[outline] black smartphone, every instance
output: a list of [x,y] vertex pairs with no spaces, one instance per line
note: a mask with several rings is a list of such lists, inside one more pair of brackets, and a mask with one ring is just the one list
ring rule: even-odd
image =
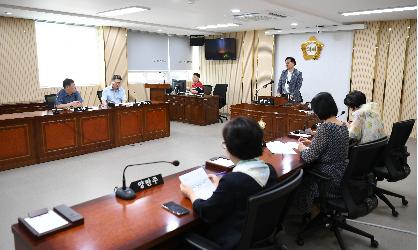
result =
[[189,213],[189,210],[178,204],[172,201],[162,204],[162,208],[163,208],[172,213],[179,216],[184,215]]

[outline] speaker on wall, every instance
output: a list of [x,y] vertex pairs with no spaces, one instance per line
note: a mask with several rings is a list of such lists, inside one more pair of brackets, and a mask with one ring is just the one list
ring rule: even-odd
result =
[[190,46],[203,46],[205,43],[205,39],[204,35],[191,35],[190,38]]

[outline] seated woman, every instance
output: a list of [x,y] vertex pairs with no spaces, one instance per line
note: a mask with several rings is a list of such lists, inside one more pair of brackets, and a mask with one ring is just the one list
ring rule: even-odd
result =
[[220,179],[214,175],[208,175],[212,182],[217,187],[212,196],[208,200],[198,199],[192,189],[188,186],[181,184],[180,188],[185,197],[189,198],[193,205],[194,210],[202,220],[210,225],[205,236],[226,249],[232,249],[236,247],[241,237],[241,232],[246,215],[247,203],[249,197],[277,183],[277,174],[273,168],[257,158],[262,155],[263,149],[263,132],[259,125],[254,121],[245,117],[237,117],[226,124],[223,131],[224,144],[226,147],[228,157],[234,162],[235,166],[232,172],[226,174]]
[[[331,177],[331,181],[327,193],[328,197],[332,198],[341,197],[342,192],[341,185],[341,181],[347,165],[346,159],[348,155],[349,139],[347,126],[336,118],[338,111],[336,104],[331,94],[325,92],[321,92],[312,99],[311,105],[314,112],[323,123],[318,127],[317,132],[312,141],[305,139],[301,139],[298,145],[298,149],[301,157],[307,164],[306,169],[313,168]],[[296,192],[295,196],[294,204],[298,209],[300,213],[310,214],[312,210],[314,199],[319,197],[318,181],[313,175],[304,175],[302,182]]]
[[354,140],[360,143],[365,143],[377,140],[382,138],[386,136],[383,123],[381,119],[379,108],[377,103],[372,102],[366,103],[366,97],[364,93],[354,90],[345,96],[344,103],[347,107],[353,111],[352,115],[353,119],[352,123],[348,125],[349,129],[349,137]]

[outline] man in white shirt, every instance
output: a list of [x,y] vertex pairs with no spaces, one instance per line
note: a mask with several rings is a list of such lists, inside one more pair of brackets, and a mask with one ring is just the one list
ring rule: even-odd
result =
[[278,85],[278,93],[284,95],[289,95],[290,101],[294,102],[299,103],[303,101],[301,96],[300,89],[302,85],[303,78],[302,76],[302,72],[293,67],[295,67],[296,63],[295,59],[292,57],[288,57],[285,59],[286,67],[287,69],[282,71],[282,72]]

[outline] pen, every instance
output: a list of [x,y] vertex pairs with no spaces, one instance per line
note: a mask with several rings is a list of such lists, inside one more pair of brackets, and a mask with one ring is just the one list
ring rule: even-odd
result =
[[222,176],[226,174],[227,172],[228,171],[224,171],[217,173],[214,175],[218,176]]

